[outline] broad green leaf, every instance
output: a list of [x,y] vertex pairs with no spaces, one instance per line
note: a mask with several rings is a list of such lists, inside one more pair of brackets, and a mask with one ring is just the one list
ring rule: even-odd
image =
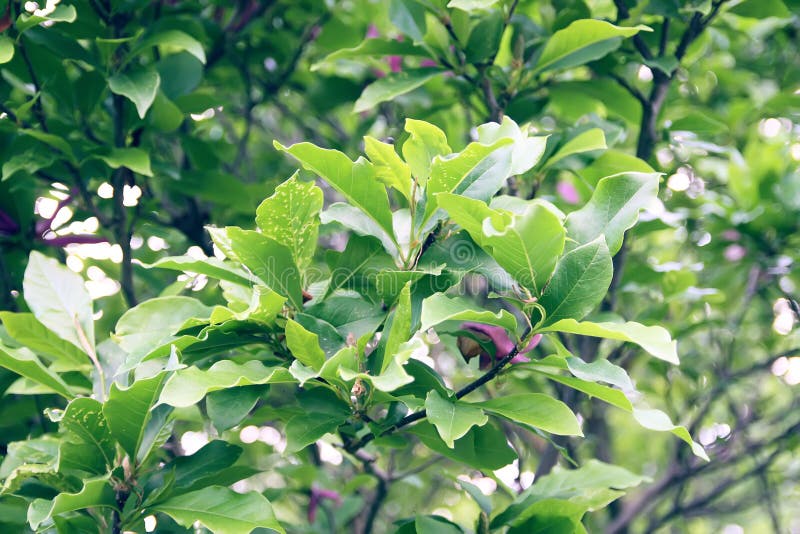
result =
[[489,145],[493,144],[504,138],[509,138],[513,140],[511,175],[520,175],[529,170],[538,163],[546,148],[548,136],[529,137],[510,117],[504,116],[501,123],[490,122],[477,127],[478,143]]
[[287,247],[275,240],[255,231],[243,230],[237,227],[226,227],[226,233],[229,240],[234,259],[242,263],[255,276],[270,288],[288,299],[296,309],[302,309],[303,305],[300,273],[292,258],[292,253]]
[[427,418],[436,428],[441,438],[450,448],[454,448],[454,440],[458,439],[465,435],[472,426],[482,426],[488,422],[488,418],[480,408],[463,402],[451,400],[440,395],[437,391],[434,390],[428,393],[425,403]]
[[139,360],[157,348],[177,339],[176,332],[191,318],[206,319],[210,316],[211,310],[197,299],[180,296],[150,298],[124,313],[117,323],[113,339],[128,353],[131,360]]
[[101,154],[95,157],[102,160],[112,168],[116,169],[121,167],[125,167],[136,173],[146,176],[153,176],[151,168],[149,154],[144,150],[140,148],[112,148],[108,154]]
[[626,27],[617,26],[601,20],[581,19],[573,22],[567,27],[556,32],[547,42],[536,64],[536,71],[540,72],[558,69],[565,69],[581,65],[600,58],[619,47],[623,38],[632,36],[641,31],[653,31],[646,26]]
[[221,440],[213,440],[205,445],[192,455],[176,457],[171,463],[164,466],[164,470],[175,470],[175,487],[185,492],[199,489],[205,486],[214,485],[213,480],[219,472],[232,465],[238,460],[242,453],[242,448]]
[[425,8],[418,1],[414,0],[390,0],[389,5],[389,18],[393,25],[416,42],[421,42],[426,32]]
[[395,55],[404,56],[418,56],[427,57],[429,54],[425,49],[408,41],[399,41],[395,39],[377,38],[370,38],[364,40],[356,47],[337,50],[327,56],[320,62],[313,65],[311,69],[313,71],[317,70],[323,63],[331,63],[334,61],[342,59],[353,59],[362,57]]
[[[608,464],[593,459],[576,469],[558,469],[539,479],[516,498],[515,502],[495,517],[491,523],[492,529],[508,523],[518,528],[512,532],[547,532],[546,524],[553,528],[559,525],[558,518],[575,517],[577,527],[581,528],[580,519],[588,511],[602,508],[623,494],[622,490],[629,489],[651,480],[647,477],[635,474],[621,467]],[[536,519],[536,523],[531,523],[531,518]],[[523,528],[535,529],[527,531]]]
[[464,50],[467,61],[474,64],[479,63],[489,63],[496,56],[506,25],[505,15],[499,10],[493,10],[480,17],[477,23],[471,30]]
[[163,372],[149,378],[136,380],[133,384],[126,388],[120,388],[116,382],[111,385],[108,399],[103,406],[103,413],[112,436],[116,439],[131,459],[135,459],[144,436],[151,413],[151,409],[157,400],[166,375],[167,374]]
[[746,0],[737,4],[728,11],[742,17],[761,19],[770,17],[783,18],[789,18],[792,14],[783,1],[779,0]]
[[659,177],[660,173],[635,173],[634,172],[607,177],[600,180],[589,202],[584,206],[568,215],[565,224],[569,237],[579,244],[587,243],[602,235],[605,237],[610,253],[615,254],[621,247],[625,231],[632,227],[638,219],[639,211],[657,199]]
[[384,349],[383,359],[379,367],[379,371],[383,373],[389,365],[402,344],[406,342],[411,334],[412,320],[411,287],[411,282],[405,284],[400,292],[392,318]]
[[475,242],[482,248],[517,281],[534,295],[538,295],[549,279],[564,248],[566,235],[566,231],[556,210],[542,200],[534,200],[529,202],[521,214],[513,214],[503,210],[492,209],[480,201],[464,198],[457,195],[442,193],[437,196],[440,206],[447,211],[451,219],[467,231]]
[[426,421],[422,421],[409,428],[408,432],[417,436],[427,447],[440,454],[480,470],[496,470],[513,462],[517,457],[514,451],[508,444],[505,434],[490,423],[482,426],[474,426],[462,437],[454,442],[454,447],[450,448],[440,437],[435,427]]
[[586,321],[581,323],[573,319],[563,319],[541,330],[543,332],[555,331],[631,342],[640,346],[652,356],[677,365],[679,361],[677,353],[677,344],[663,327],[657,326],[645,326],[635,322],[627,322],[621,323],[607,322],[595,323]]
[[59,449],[59,471],[67,469],[75,469],[95,474],[104,474],[113,466],[116,452],[115,443],[110,433],[108,424],[103,414],[103,405],[97,400],[86,397],[73,399],[67,406],[60,421],[60,429],[65,434]]
[[552,277],[539,300],[547,314],[540,327],[547,327],[563,319],[570,319],[580,320],[600,303],[604,297],[610,284],[613,272],[612,260],[605,239],[601,236],[591,242],[571,250],[559,260]]
[[575,415],[566,404],[547,395],[535,393],[507,395],[480,402],[471,403],[475,406],[517,422],[532,426],[553,434],[576,436],[583,436],[579,423]]
[[690,445],[694,454],[699,457],[709,461],[709,459],[702,445],[694,442],[686,427],[675,425],[667,414],[660,410],[643,407],[634,407],[632,413],[637,422],[645,428],[658,431],[669,431]]
[[32,15],[24,13],[19,16],[15,25],[16,29],[21,33],[40,24],[45,21],[62,22],[70,23],[75,21],[77,17],[77,11],[75,6],[62,4],[57,6],[48,16]]
[[28,511],[28,521],[32,529],[36,530],[45,521],[57,515],[87,508],[116,508],[116,498],[115,493],[107,477],[85,480],[82,489],[76,493],[60,493],[52,500],[37,499],[32,502]]
[[139,464],[144,464],[151,456],[156,451],[172,437],[172,431],[174,427],[175,420],[170,418],[173,412],[173,407],[166,405],[159,405],[152,409],[143,434],[136,459]]
[[393,233],[393,228],[387,193],[384,186],[375,178],[375,168],[366,160],[361,158],[355,162],[339,151],[323,149],[309,143],[298,143],[286,148],[276,141],[274,144],[277,149],[288,153],[293,156],[308,170],[316,174],[325,180],[351,203],[365,213],[381,227],[390,237]]
[[242,386],[215,391],[208,394],[206,398],[206,410],[214,426],[220,433],[236,426],[241,423],[254,407],[265,391],[265,386]]
[[[287,452],[295,452],[315,442],[327,433],[332,432],[346,421],[351,412],[350,406],[343,401],[332,391],[326,388],[314,388],[301,391],[298,395],[298,400],[303,411],[290,419],[285,426],[285,431],[287,439]],[[355,353],[351,347],[339,352]],[[336,369],[332,369],[329,377],[335,376]],[[338,358],[334,356],[329,362]]]
[[0,345],[0,366],[42,385],[64,397],[70,399],[75,396],[70,387],[56,374],[43,365],[36,355],[24,348],[17,349],[13,349]]
[[148,47],[155,46],[162,46],[181,51],[186,51],[195,57],[202,63],[206,63],[206,56],[202,44],[193,37],[179,30],[165,30],[144,38],[134,49],[130,54],[137,54]]
[[412,183],[411,170],[408,164],[402,160],[395,150],[392,144],[384,143],[372,137],[364,136],[365,152],[372,163],[375,169],[376,178],[388,186],[393,188],[402,194],[408,202],[412,202]]
[[[635,406],[622,391],[595,382],[602,381],[608,382],[619,377],[619,372],[609,375],[607,367],[589,369],[589,364],[579,365],[580,360],[576,358],[561,358],[551,356],[540,362],[529,364],[535,370],[542,373],[550,379],[604,401],[633,415],[635,420],[645,428],[658,431],[668,431],[675,435],[688,444],[696,456],[708,460],[708,456],[701,445],[693,441],[685,427],[674,425],[667,414],[659,410],[649,408],[645,406]],[[547,368],[554,367],[561,369],[569,369],[576,377],[564,376]]]
[[626,172],[647,173],[651,173],[655,172],[653,168],[643,160],[619,150],[609,149],[604,152],[588,166],[578,171],[579,176],[592,187],[596,186],[602,178]]
[[562,145],[547,161],[547,166],[551,166],[570,155],[607,148],[604,131],[599,128],[594,128],[579,134]]
[[241,364],[228,360],[220,360],[206,370],[202,370],[196,367],[190,367],[178,370],[168,378],[161,392],[159,399],[159,404],[166,404],[176,407],[187,407],[196,404],[211,392],[233,387],[261,384],[276,383],[291,383],[295,381],[286,369],[279,367],[266,367],[261,362],[254,360]]
[[380,103],[388,101],[411,91],[423,85],[431,79],[441,74],[443,70],[435,68],[421,68],[419,69],[406,69],[399,72],[389,74],[366,87],[354,106],[354,112],[359,113],[370,109]]
[[426,122],[407,118],[405,122],[404,129],[409,135],[408,139],[403,143],[401,151],[406,162],[410,166],[413,177],[421,187],[425,185],[431,173],[431,165],[436,156],[445,156],[452,153],[445,134],[441,129],[434,125]]
[[[218,306],[212,312],[210,319],[211,324],[222,323],[232,319],[242,321],[259,322],[270,326],[274,325],[276,319],[283,308],[287,299],[266,286],[260,285],[256,285],[249,291],[250,295],[250,302],[241,302],[246,304],[247,308],[239,312],[235,312],[231,309]],[[238,300],[235,304],[239,304]]]
[[161,81],[158,73],[152,66],[151,68],[139,69],[113,75],[108,80],[110,90],[114,93],[128,98],[136,107],[139,117],[143,119],[155,99]]
[[144,266],[148,268],[159,268],[172,270],[176,271],[203,274],[215,279],[224,280],[246,286],[251,285],[254,281],[253,277],[244,270],[237,267],[230,262],[223,261],[213,257],[206,258],[201,260],[187,256],[175,256],[158,259],[155,263]]
[[256,213],[256,223],[264,235],[285,246],[290,250],[298,268],[303,270],[309,265],[316,249],[317,244],[319,221],[318,215],[323,205],[323,191],[312,182],[303,182],[297,179],[297,172],[292,177],[277,187],[273,195],[263,201],[258,207]]
[[34,250],[30,255],[23,279],[23,288],[25,300],[37,320],[60,337],[87,351],[93,351],[95,340],[92,301],[81,277],[54,259],[49,258]]
[[56,371],[67,371],[87,369],[90,365],[90,361],[86,353],[72,343],[57,336],[29,313],[0,312],[0,320],[7,333],[16,341],[31,350],[49,360],[53,363],[51,370]]
[[461,152],[448,157],[438,157],[433,160],[430,169],[430,178],[427,183],[426,192],[427,201],[424,220],[426,221],[435,211],[438,206],[438,193],[453,193],[474,199],[487,201],[500,189],[511,174],[511,167],[514,141],[509,138],[502,138],[495,143],[487,146],[480,143],[471,143]]
[[285,532],[275,517],[271,503],[262,495],[256,492],[241,494],[227,488],[218,486],[211,486],[200,490],[172,497],[150,509],[167,514],[183,527],[190,528],[198,521],[215,534],[247,534],[258,528],[265,528],[281,533]]
[[515,317],[505,309],[496,313],[483,309],[478,308],[472,301],[459,297],[449,297],[442,293],[436,293],[423,300],[422,306],[420,330],[425,331],[432,327],[449,321],[472,322],[500,326],[512,333],[516,332],[517,323]]
[[417,515],[413,522],[409,522],[407,525],[414,528],[402,528],[397,530],[395,534],[463,534],[464,530],[457,524],[439,515]]
[[4,35],[0,37],[0,65],[9,62],[13,58],[15,49],[14,48],[14,43],[12,39]]
[[286,342],[287,346],[294,357],[300,362],[316,371],[320,370],[325,361],[325,354],[320,347],[318,335],[310,332],[294,320],[289,319],[286,324],[285,330]]
[[58,150],[64,154],[70,161],[74,161],[75,159],[74,153],[70,144],[64,137],[34,129],[20,129],[19,133],[29,136]]
[[360,236],[367,237],[373,237],[379,240],[385,250],[394,258],[399,258],[400,249],[394,236],[383,229],[371,218],[365,213],[359,209],[349,204],[340,202],[335,202],[319,215],[323,224],[338,223],[351,230]]

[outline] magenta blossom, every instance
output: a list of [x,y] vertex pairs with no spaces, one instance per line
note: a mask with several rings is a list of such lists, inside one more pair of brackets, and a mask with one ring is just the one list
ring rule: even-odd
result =
[[[479,323],[468,322],[462,324],[460,328],[488,338],[492,342],[495,347],[495,360],[501,359],[509,355],[515,347],[515,343],[511,339],[504,328],[497,326],[488,325]],[[542,334],[535,334],[531,339],[526,347],[518,352],[510,361],[511,364],[528,362],[530,359],[524,355],[532,350],[538,345],[542,338]],[[482,369],[488,368],[492,363],[492,357],[483,351],[480,354],[480,363],[479,367]]]
[[573,184],[565,180],[560,180],[556,186],[556,190],[560,197],[566,202],[570,204],[576,204],[580,201],[579,195],[576,189]]
[[320,503],[324,499],[328,499],[334,501],[337,506],[341,506],[342,502],[341,494],[333,490],[323,489],[316,486],[312,486],[307,515],[308,521],[312,524],[315,522],[317,509]]
[[373,24],[369,24],[371,25],[369,26],[366,34],[366,38],[376,38],[381,36],[380,32],[377,27]]

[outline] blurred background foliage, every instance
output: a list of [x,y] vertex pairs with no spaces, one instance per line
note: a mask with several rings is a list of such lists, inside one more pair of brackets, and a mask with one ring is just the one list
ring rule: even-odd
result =
[[[202,1],[67,0],[57,3],[0,1],[0,309],[19,310],[22,274],[30,251],[42,251],[84,274],[106,333],[129,306],[152,296],[188,293],[213,304],[220,297],[213,282],[140,267],[168,254],[214,255],[204,224],[251,226],[253,209],[296,168],[271,145],[306,140],[357,156],[363,134],[403,142],[403,119],[420,118],[442,127],[457,151],[473,137],[472,125],[507,116],[549,137],[547,154],[552,155],[578,137],[596,142],[596,150],[564,157],[515,178],[505,193],[550,199],[565,211],[586,201],[599,178],[633,167],[665,173],[659,203],[650,207],[615,259],[615,279],[603,312],[667,327],[679,342],[680,368],[644,357],[631,348],[565,339],[571,349],[589,361],[600,354],[625,367],[643,391],[698,436],[712,460],[704,464],[676,441],[617,421],[622,415],[559,392],[586,420],[586,441],[558,440],[554,445],[530,436],[508,435],[521,453],[520,461],[502,473],[462,473],[500,500],[551,469],[562,446],[576,459],[598,457],[654,479],[590,520],[597,531],[798,532],[800,334],[797,330],[800,247],[800,3],[795,0],[493,0]],[[464,469],[444,461],[392,484],[377,531],[418,510],[443,514],[471,526],[477,507],[442,471]],[[269,413],[254,412],[241,435],[253,464],[271,472],[270,487],[306,488],[338,478],[347,465],[298,466],[276,460]],[[3,445],[47,429],[35,397],[7,393],[0,408]],[[634,35],[598,35],[573,25],[584,18],[646,27]],[[176,430],[188,447],[206,431],[198,417]],[[362,509],[357,497],[330,511],[344,524]],[[558,56],[555,36],[588,41],[578,52]],[[340,229],[329,224],[321,237],[332,247],[340,246]],[[17,377],[3,369],[0,384],[7,389]],[[375,482],[352,473],[351,487]],[[297,501],[282,514],[304,513]],[[534,377],[512,378],[528,389]]]

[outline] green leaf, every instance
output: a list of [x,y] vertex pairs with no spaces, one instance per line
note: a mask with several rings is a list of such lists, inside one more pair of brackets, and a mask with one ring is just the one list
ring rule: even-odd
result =
[[146,176],[153,176],[150,164],[150,158],[148,153],[144,150],[140,148],[113,148],[108,155],[98,155],[97,158],[102,160],[112,168],[116,169],[121,167],[125,167],[136,173]]
[[10,38],[4,35],[0,37],[0,65],[9,62],[13,58],[15,50],[14,47],[14,41]]
[[[606,365],[599,367],[594,364],[599,363],[586,364],[577,358],[563,358],[551,356],[531,365],[533,369],[545,375],[550,379],[597,398],[633,415],[635,420],[642,426],[651,430],[671,432],[689,445],[695,455],[708,461],[708,457],[701,445],[693,441],[687,430],[681,426],[674,425],[667,414],[659,410],[649,408],[645,406],[635,406],[622,391],[597,383],[599,381],[625,385],[630,382],[622,378],[618,371],[613,371]],[[548,369],[549,366],[564,369],[569,369],[576,377],[563,376]]]
[[560,531],[568,525],[563,522],[568,518],[575,528],[581,529],[580,520],[586,512],[604,507],[625,493],[622,490],[638,486],[644,482],[650,482],[648,477],[637,475],[621,467],[608,464],[593,459],[575,470],[557,469],[545,476],[536,480],[534,484],[517,497],[512,504],[493,519],[490,526],[495,529],[503,525],[513,525],[511,533]]
[[408,164],[402,160],[395,150],[394,146],[390,144],[381,142],[372,137],[364,136],[365,152],[372,163],[375,169],[376,178],[388,186],[393,188],[402,194],[409,203],[412,202],[412,183],[411,170]]
[[556,435],[583,436],[579,423],[574,413],[566,404],[547,395],[535,393],[507,395],[481,402],[471,403],[475,406],[517,422],[532,426]]
[[465,49],[466,58],[469,63],[492,63],[500,45],[502,36],[506,26],[506,22],[504,14],[499,10],[493,10],[481,17],[470,33]]
[[227,227],[225,230],[233,255],[232,259],[239,261],[267,286],[288,299],[296,309],[302,309],[303,305],[300,274],[293,260],[291,251],[284,245],[256,231],[243,230],[237,227]]
[[291,383],[295,382],[287,370],[281,367],[266,367],[261,362],[253,360],[240,364],[227,360],[220,360],[206,370],[202,370],[196,367],[190,367],[178,370],[167,379],[159,398],[159,404],[166,404],[176,407],[187,407],[196,404],[211,392],[233,387],[261,384],[276,383]]
[[354,106],[354,112],[359,113],[370,109],[380,103],[388,101],[411,91],[423,85],[431,79],[441,74],[444,70],[435,68],[421,68],[417,69],[407,69],[395,73],[391,73],[367,86],[364,90]]
[[285,330],[286,342],[287,346],[294,357],[300,362],[316,371],[320,370],[325,361],[325,354],[320,347],[318,335],[310,332],[294,320],[289,319],[286,324]]
[[472,426],[482,426],[488,422],[488,418],[481,409],[469,404],[451,400],[440,395],[437,391],[433,390],[426,397],[425,406],[427,418],[436,428],[441,438],[450,448],[454,448],[454,440],[458,439],[465,435]]
[[[333,391],[323,388],[317,388],[303,391],[297,396],[301,407],[304,411],[289,419],[284,429],[287,437],[286,452],[295,452],[315,442],[327,433],[335,431],[339,426],[345,422],[350,414],[350,407],[340,399]],[[353,354],[352,348],[348,348],[341,351]],[[334,356],[329,362],[338,359]]]
[[211,310],[197,299],[180,296],[150,298],[124,313],[117,323],[115,330],[114,338],[117,342],[129,355],[131,360],[140,360],[157,348],[179,338],[174,334],[191,318],[206,319],[210,316]]
[[173,497],[152,507],[151,510],[167,514],[183,527],[189,528],[198,521],[216,534],[247,534],[258,528],[266,528],[281,533],[285,532],[275,517],[271,503],[262,495],[256,492],[241,494],[227,488],[218,486],[211,486],[197,491]]
[[517,458],[513,449],[509,446],[505,434],[491,424],[478,427],[473,427],[462,437],[454,442],[454,448],[450,448],[440,437],[435,427],[426,421],[421,421],[410,428],[408,432],[417,436],[427,447],[440,454],[480,470],[496,470],[509,464]]
[[570,213],[565,222],[569,237],[579,244],[587,243],[602,235],[605,239],[611,254],[615,254],[621,247],[625,231],[632,227],[638,219],[639,211],[657,199],[659,177],[660,173],[636,173],[632,172],[607,177],[600,180],[589,202],[580,209]]
[[442,293],[436,293],[423,300],[422,306],[420,330],[425,331],[434,326],[451,321],[463,322],[467,321],[500,326],[512,333],[516,332],[517,323],[515,317],[504,309],[496,313],[483,309],[478,308],[472,301],[459,297],[449,297]]
[[390,0],[389,5],[389,18],[393,25],[416,42],[421,42],[426,32],[425,8],[415,0]]
[[501,123],[491,122],[478,126],[477,131],[479,144],[492,145],[505,138],[512,139],[513,143],[511,171],[511,175],[519,175],[528,171],[538,163],[546,148],[548,136],[529,137],[510,117],[504,116]]
[[40,24],[45,21],[64,22],[70,23],[75,21],[77,17],[77,11],[75,6],[62,4],[57,6],[53,12],[46,16],[22,14],[19,17],[15,25],[18,31],[21,33]]
[[319,219],[318,215],[323,205],[323,191],[312,182],[299,181],[296,174],[277,187],[273,195],[263,201],[258,207],[256,213],[256,223],[265,236],[285,246],[290,250],[298,268],[304,270],[310,263],[317,246]]
[[0,366],[46,387],[56,393],[68,399],[72,399],[75,395],[67,384],[56,374],[42,364],[35,354],[24,348],[17,349],[13,349],[0,345]]
[[70,161],[74,161],[75,159],[74,153],[69,142],[63,137],[33,129],[20,129],[19,133],[29,136],[58,150],[64,154]]
[[728,11],[741,17],[754,18],[759,19],[771,17],[782,18],[789,18],[792,14],[783,1],[779,0],[746,0],[737,4]]
[[151,413],[151,409],[157,400],[166,375],[162,372],[150,378],[136,380],[132,385],[126,388],[119,387],[117,383],[113,383],[110,389],[109,396],[103,407],[103,413],[112,436],[116,439],[131,459],[135,459],[144,436]]
[[579,176],[590,185],[595,187],[602,178],[627,172],[650,173],[656,172],[651,166],[642,160],[619,150],[609,149],[604,152],[588,166],[578,171]]
[[86,397],[73,399],[67,406],[60,421],[61,431],[65,433],[59,451],[59,472],[68,469],[74,469],[94,474],[104,474],[113,466],[116,452],[115,443],[110,433],[108,424],[103,414],[103,405],[97,400]]
[[325,57],[322,61],[313,65],[311,69],[313,71],[317,70],[323,63],[331,63],[334,61],[342,59],[351,59],[364,57],[396,55],[403,56],[418,56],[427,57],[429,54],[425,49],[408,41],[399,41],[395,39],[377,38],[370,38],[362,41],[358,46],[351,48],[339,49]]
[[87,351],[93,350],[95,339],[92,301],[81,277],[54,259],[49,258],[34,250],[30,255],[23,279],[23,289],[26,302],[37,320],[63,339]]
[[550,280],[539,301],[548,314],[539,328],[549,326],[563,319],[573,319],[580,320],[600,303],[608,290],[613,272],[611,256],[602,236],[591,242],[571,250],[560,259]]
[[200,260],[187,256],[174,256],[172,257],[164,257],[149,265],[145,265],[146,268],[160,268],[183,272],[188,272],[207,275],[212,278],[223,280],[246,286],[250,286],[255,281],[253,277],[244,270],[239,268],[230,262],[226,262],[213,257],[207,258]]
[[37,530],[40,524],[57,515],[87,508],[116,508],[116,499],[114,491],[106,477],[84,480],[82,489],[76,493],[60,493],[51,501],[36,498],[31,504],[28,511],[28,521],[32,529]]
[[261,386],[244,386],[215,391],[206,396],[206,410],[214,426],[220,433],[236,426],[250,413],[266,389]]
[[406,342],[411,334],[412,322],[411,282],[405,284],[400,292],[392,318],[386,341],[382,363],[379,367],[380,373],[383,373],[389,365],[402,344]]
[[435,158],[430,167],[430,178],[427,183],[426,191],[427,203],[425,211],[425,222],[432,215],[438,206],[438,193],[453,193],[474,199],[487,201],[500,189],[511,174],[511,168],[513,149],[513,139],[503,138],[489,146],[478,143],[470,143],[462,152],[446,158]]
[[56,335],[35,318],[33,314],[24,313],[0,312],[0,319],[6,331],[14,340],[40,355],[53,362],[52,371],[64,371],[85,370],[91,365],[86,353],[72,343],[61,338]]
[[192,455],[176,457],[172,463],[165,466],[165,470],[175,469],[175,488],[180,489],[182,493],[199,489],[206,486],[214,485],[213,480],[221,471],[235,463],[242,454],[242,448],[221,440],[213,440],[205,445]]
[[599,128],[594,128],[583,132],[568,141],[558,149],[559,150],[547,160],[547,166],[551,166],[570,155],[607,148],[604,131]]
[[571,68],[600,58],[621,45],[621,38],[633,36],[640,31],[653,31],[646,26],[626,27],[620,27],[601,20],[583,19],[573,22],[565,28],[558,31],[548,40],[536,65],[536,71],[541,72],[550,70]]
[[631,342],[640,346],[651,355],[662,360],[678,365],[677,344],[663,327],[657,326],[645,326],[635,322],[626,322],[622,323],[606,322],[597,323],[585,321],[579,322],[573,319],[563,319],[539,331],[544,332],[555,331]]
[[375,169],[367,160],[360,158],[355,163],[339,151],[323,149],[309,143],[298,143],[287,148],[276,141],[274,144],[276,148],[292,155],[308,170],[316,174],[325,180],[351,203],[375,221],[389,236],[393,236],[393,228],[387,193],[383,185],[375,179]]
[[140,42],[131,53],[131,55],[136,55],[146,48],[154,46],[162,46],[182,51],[186,51],[195,57],[202,63],[206,63],[206,58],[202,44],[193,37],[179,30],[166,30],[147,37]]
[[436,156],[445,156],[452,153],[445,134],[441,129],[434,125],[424,121],[406,118],[404,128],[409,135],[408,139],[403,143],[401,151],[405,160],[410,167],[413,176],[421,186],[425,185],[431,173],[431,165]]
[[113,75],[108,80],[110,90],[114,93],[128,98],[136,107],[139,117],[143,119],[154,101],[160,85],[160,77],[157,71],[152,68],[139,69]]
[[556,263],[564,248],[566,231],[555,208],[541,200],[529,201],[521,214],[510,213],[504,210],[495,210],[478,201],[447,193],[442,193],[436,196],[440,206],[447,211],[451,219],[467,231],[475,242],[497,261],[511,276],[534,295],[538,295],[553,273]]

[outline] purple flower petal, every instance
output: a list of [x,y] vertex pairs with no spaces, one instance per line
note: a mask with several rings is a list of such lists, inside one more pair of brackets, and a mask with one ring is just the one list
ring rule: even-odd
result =
[[566,202],[570,204],[577,204],[580,199],[579,195],[576,189],[573,184],[566,180],[562,180],[558,182],[556,188],[557,192],[562,199]]
[[334,490],[322,489],[312,485],[308,509],[307,512],[307,516],[309,523],[313,524],[315,522],[317,509],[320,503],[324,499],[333,500],[337,506],[341,506],[342,502],[342,498],[340,494]]

